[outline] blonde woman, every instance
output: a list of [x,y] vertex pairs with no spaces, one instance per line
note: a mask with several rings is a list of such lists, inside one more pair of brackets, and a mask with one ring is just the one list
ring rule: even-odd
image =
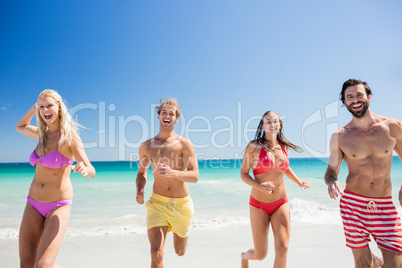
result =
[[[285,184],[285,175],[304,189],[311,187],[310,183],[306,181],[301,181],[289,166],[288,152],[289,148],[299,151],[299,147],[288,141],[283,135],[283,124],[277,113],[272,111],[268,111],[263,115],[256,132],[255,139],[249,143],[245,151],[241,169],[241,177],[243,181],[252,187],[250,198],[250,221],[253,235],[254,247],[241,254],[241,267],[245,268],[249,267],[249,260],[262,260],[266,257],[268,250],[268,233],[270,225],[274,234],[275,258],[273,267],[277,268],[282,267],[286,267],[288,246],[290,234],[290,225],[289,206]],[[249,172],[252,167],[254,177],[250,176]]]
[[[71,169],[87,178],[94,178],[95,170],[88,159],[77,131],[79,125],[72,120],[60,95],[55,90],[45,90],[40,93],[37,101],[19,121],[16,126],[17,131],[31,138],[40,140],[29,158],[30,163],[37,168],[29,190],[27,201],[20,228],[19,243],[20,267],[61,267],[53,264],[58,252],[67,228],[69,219],[73,195],[73,188],[70,179]],[[37,126],[32,126],[30,122],[36,112]],[[76,166],[72,165],[74,159],[78,162]]]

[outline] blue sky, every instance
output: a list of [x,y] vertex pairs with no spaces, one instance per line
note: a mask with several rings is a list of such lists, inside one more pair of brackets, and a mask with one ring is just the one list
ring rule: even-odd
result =
[[37,142],[20,134],[13,129],[17,121],[36,101],[38,94],[45,88],[55,89],[62,95],[78,120],[86,128],[81,134],[88,156],[94,161],[135,160],[139,143],[157,133],[159,127],[155,121],[154,104],[164,97],[176,97],[185,113],[175,131],[193,140],[199,158],[240,157],[248,141],[252,138],[260,116],[267,110],[277,111],[284,119],[285,137],[304,148],[304,153],[292,153],[291,157],[318,157],[326,155],[329,135],[336,129],[347,123],[351,117],[337,99],[343,82],[350,78],[359,78],[368,82],[374,93],[371,105],[373,112],[401,120],[402,78],[402,3],[398,1],[261,1],[224,1],[183,1],[175,0],[153,1],[2,1],[0,11],[0,129],[0,162],[26,162]]

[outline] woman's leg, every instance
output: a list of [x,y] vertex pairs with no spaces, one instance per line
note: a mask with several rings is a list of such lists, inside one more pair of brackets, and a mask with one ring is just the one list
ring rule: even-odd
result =
[[250,220],[252,231],[253,236],[254,248],[249,249],[247,252],[243,252],[241,256],[242,258],[242,268],[248,268],[248,260],[262,260],[266,257],[268,250],[268,235],[270,220],[269,215],[264,211],[260,209],[250,206]]
[[34,208],[28,203],[26,205],[21,223],[19,234],[19,246],[20,268],[30,267],[28,268],[34,267],[36,257],[38,249],[39,244],[42,236],[44,223],[45,220],[41,214]]
[[55,260],[65,234],[68,224],[71,208],[71,206],[65,206],[59,207],[49,213],[46,218],[42,237],[41,242],[39,246],[36,261],[36,267],[40,268],[49,267],[60,267],[53,264]]
[[274,268],[282,268],[286,267],[288,247],[289,246],[290,230],[290,226],[289,203],[285,203],[276,210],[271,216],[271,224],[273,232],[275,244],[275,255]]

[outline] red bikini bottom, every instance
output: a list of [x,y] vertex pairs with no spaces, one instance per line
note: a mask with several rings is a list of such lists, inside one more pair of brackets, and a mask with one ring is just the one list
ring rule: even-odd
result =
[[254,207],[260,209],[264,210],[266,212],[271,216],[279,207],[288,202],[288,199],[286,194],[284,197],[277,201],[270,203],[264,203],[257,200],[250,196],[250,199],[249,204]]

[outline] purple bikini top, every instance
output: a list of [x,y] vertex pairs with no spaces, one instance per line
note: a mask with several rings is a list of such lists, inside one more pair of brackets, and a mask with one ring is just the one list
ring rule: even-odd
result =
[[39,162],[42,166],[44,166],[48,168],[53,168],[55,169],[67,166],[72,165],[73,161],[60,153],[57,151],[60,137],[60,131],[57,143],[56,149],[54,152],[46,154],[40,157],[36,154],[35,150],[32,152],[29,158],[29,161],[33,167],[34,166]]

